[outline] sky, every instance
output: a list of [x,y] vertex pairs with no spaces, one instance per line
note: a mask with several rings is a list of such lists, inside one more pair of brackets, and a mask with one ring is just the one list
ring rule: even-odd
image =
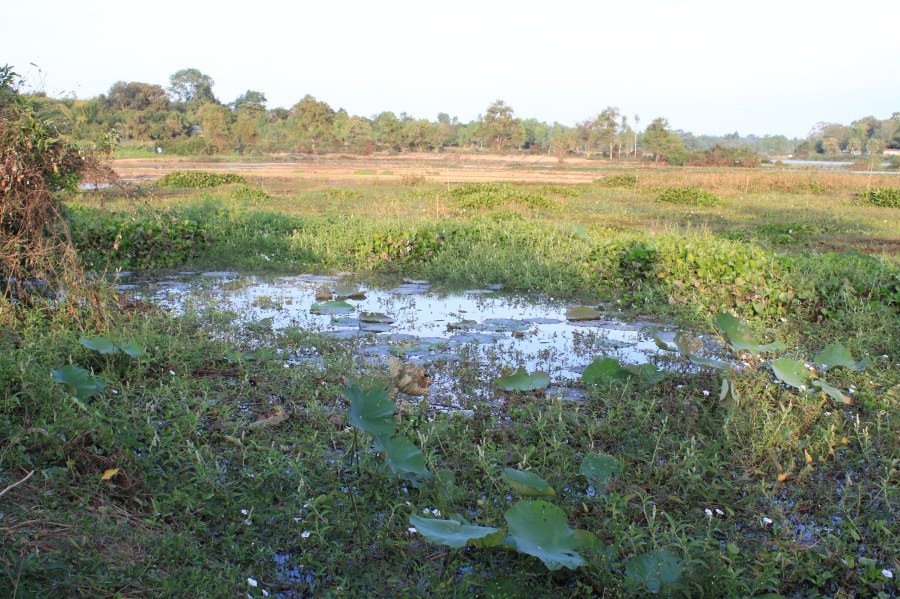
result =
[[631,118],[637,114],[643,127],[655,117],[666,117],[673,128],[700,133],[781,134],[803,138],[818,121],[845,123],[870,115],[885,119],[900,109],[900,0],[868,0],[854,3],[829,0],[674,1],[643,0],[639,2],[462,0],[443,3],[422,1],[248,2],[89,0],[0,0],[0,64],[9,64],[33,86],[55,96],[94,97],[119,80],[167,84],[172,72],[193,67],[214,78],[216,96],[227,103],[248,89],[264,91],[270,106],[290,107],[308,93],[352,114],[370,116],[386,110],[434,120],[440,111],[469,122],[497,98],[512,106],[517,116],[572,125],[614,105]]

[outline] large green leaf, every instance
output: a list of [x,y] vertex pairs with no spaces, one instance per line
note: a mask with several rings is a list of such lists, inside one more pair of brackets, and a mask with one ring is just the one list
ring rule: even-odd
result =
[[534,473],[522,471],[510,468],[505,468],[502,477],[505,483],[511,487],[513,491],[522,496],[539,497],[551,497],[555,495],[554,489],[543,479]]
[[143,356],[146,352],[144,348],[134,342],[126,342],[128,343],[119,344],[118,347],[121,351],[127,355],[132,358],[137,358]]
[[598,453],[588,453],[583,460],[580,469],[580,473],[586,477],[588,481],[598,486],[602,492],[605,488],[610,478],[622,472],[623,467],[621,461],[614,457],[606,454]]
[[867,357],[862,360],[857,362],[847,348],[840,343],[835,343],[826,347],[815,357],[814,362],[817,366],[822,366],[826,371],[836,367],[843,367],[853,371],[862,371],[872,366],[872,360]]
[[784,349],[784,344],[780,342],[775,342],[768,344],[761,344],[752,334],[747,322],[732,315],[727,313],[720,313],[715,318],[715,322],[717,326],[726,338],[735,352],[746,351],[755,356],[763,352]]
[[539,558],[549,570],[556,570],[563,567],[573,569],[577,568],[585,563],[578,551],[583,545],[583,541],[574,530],[568,526],[566,514],[559,507],[542,500],[521,500],[506,511],[505,516],[508,526],[508,535],[504,543],[517,551]]
[[385,460],[395,475],[410,473],[424,475],[426,471],[423,452],[405,437],[397,436],[395,437],[376,437],[376,443],[378,447],[384,454]]
[[826,394],[836,401],[846,404],[851,404],[851,398],[838,389],[823,381],[822,379],[812,381],[811,385],[816,388],[821,392]]
[[654,594],[659,593],[665,587],[678,581],[684,566],[682,559],[667,549],[659,549],[634,557],[625,564],[626,576],[633,583]]
[[395,319],[383,313],[373,312],[362,312],[359,316],[359,320],[366,323],[389,324],[394,324]]
[[355,382],[341,392],[350,400],[349,418],[352,425],[374,436],[390,437],[394,434],[396,427],[396,422],[394,418],[395,404],[389,400],[386,387],[377,384],[367,388],[362,387]]
[[64,384],[72,391],[77,399],[83,401],[89,398],[93,395],[101,392],[104,388],[104,383],[89,373],[89,371],[72,365],[68,365],[51,371],[52,377],[57,384]]
[[801,390],[806,390],[808,386],[808,382],[812,375],[803,363],[795,360],[787,359],[780,359],[772,362],[772,369],[776,377],[783,383]]
[[410,524],[431,543],[445,545],[455,548],[460,548],[469,544],[479,546],[490,546],[490,542],[497,545],[502,539],[503,530],[495,528],[471,525],[461,519],[444,520],[423,518],[412,514],[409,519]]
[[312,314],[325,315],[335,315],[349,313],[355,310],[354,306],[344,301],[327,301],[320,304],[316,303],[312,304],[310,311]]
[[529,391],[543,389],[550,385],[550,377],[548,373],[541,371],[536,371],[530,374],[521,366],[512,375],[500,377],[496,380],[497,387],[509,391]]
[[110,340],[104,337],[95,337],[93,338],[80,338],[79,343],[83,346],[104,355],[109,355],[117,353],[118,347]]
[[632,378],[637,378],[645,382],[653,384],[662,380],[664,376],[654,365],[648,363],[641,365],[621,365],[617,358],[596,358],[584,371],[582,375],[583,382],[588,385],[596,383],[607,383],[613,381],[625,381]]
[[575,306],[567,310],[565,314],[565,318],[570,321],[578,321],[597,320],[602,318],[603,314],[599,311],[593,308],[586,306]]

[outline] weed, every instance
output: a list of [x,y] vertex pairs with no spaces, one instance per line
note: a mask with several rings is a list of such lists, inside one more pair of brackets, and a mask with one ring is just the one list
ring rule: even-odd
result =
[[875,187],[859,193],[856,196],[860,203],[881,207],[896,208],[900,207],[900,187]]
[[656,201],[677,204],[693,206],[714,206],[721,204],[721,199],[713,193],[699,188],[689,187],[671,187],[664,190],[657,196]]
[[246,183],[245,179],[241,176],[233,173],[215,173],[200,171],[172,171],[157,181],[157,185],[161,187],[184,189],[194,189],[215,187],[226,184],[237,183]]

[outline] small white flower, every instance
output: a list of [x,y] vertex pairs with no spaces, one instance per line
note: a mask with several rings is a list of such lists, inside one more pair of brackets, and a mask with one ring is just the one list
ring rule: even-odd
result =
[[882,575],[888,579],[892,579],[893,577],[893,573],[892,571],[887,569],[883,569],[882,571]]
[[253,578],[248,576],[247,581],[247,582],[249,586],[254,588],[258,586],[258,582]]
[[763,525],[766,526],[770,525],[774,522],[769,518],[767,517],[763,517],[762,520]]
[[301,533],[301,537],[304,539],[309,538],[311,534],[311,532],[309,531],[305,531]]
[[118,395],[119,391],[115,389],[112,389],[111,391],[114,395]]
[[411,504],[408,500],[404,502],[406,503],[405,504],[408,506],[412,505]]
[[244,509],[241,509],[240,512],[241,514],[246,516],[247,515],[249,514],[248,510]]
[[791,229],[789,229],[788,234],[792,234],[793,232],[793,230]]
[[410,527],[406,530],[411,534],[415,534],[417,531],[418,530],[414,527]]
[[431,513],[435,516],[438,517],[442,516],[441,515],[441,512],[437,509],[433,509]]
[[704,513],[707,515],[705,516],[712,517],[713,515],[713,511],[708,508],[707,507],[704,511]]
[[799,389],[802,391],[806,391],[807,389],[806,385],[800,385]]
[[174,370],[170,370],[169,373],[170,375],[174,376],[176,374]]
[[710,394],[711,393],[707,390],[703,390],[702,392],[704,396],[709,396]]
[[264,597],[265,597],[269,596],[269,592],[264,589],[261,589],[261,592]]
[[825,412],[824,413],[825,416],[830,416],[831,414],[831,412],[827,411]]
[[782,322],[786,322],[786,319],[783,317],[781,317],[780,320]]
[[426,508],[424,509],[423,510],[423,514],[428,515],[431,513],[431,510],[427,508]]
[[684,385],[680,384],[675,387],[680,390],[681,388],[682,390],[683,386]]
[[723,516],[724,514],[724,513],[721,509],[717,508],[716,507],[715,511],[717,515]]
[[302,521],[302,518],[300,517],[295,517],[294,516],[293,521],[298,522]]

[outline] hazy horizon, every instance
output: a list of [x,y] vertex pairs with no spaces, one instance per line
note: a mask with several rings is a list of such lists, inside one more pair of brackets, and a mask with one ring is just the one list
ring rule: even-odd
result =
[[870,115],[885,119],[900,108],[900,78],[891,76],[899,49],[893,27],[900,19],[900,2],[869,2],[869,12],[848,13],[844,8],[811,2],[777,3],[765,0],[741,9],[706,1],[675,6],[655,0],[633,7],[564,2],[552,13],[535,4],[462,2],[449,9],[403,1],[386,6],[351,2],[337,6],[300,6],[277,2],[256,11],[236,10],[230,4],[162,2],[127,6],[106,0],[78,5],[46,0],[8,7],[0,35],[5,44],[2,60],[50,95],[86,98],[105,93],[115,81],[139,81],[167,86],[169,75],[182,68],[197,68],[215,79],[215,96],[227,103],[248,89],[265,92],[271,107],[292,105],[308,94],[350,113],[368,117],[386,110],[434,120],[440,111],[470,122],[497,98],[512,106],[517,116],[570,125],[593,116],[607,106],[618,106],[630,121],[639,113],[642,127],[658,115],[668,119],[672,127],[698,134],[784,135],[803,138],[818,121],[845,123]]

